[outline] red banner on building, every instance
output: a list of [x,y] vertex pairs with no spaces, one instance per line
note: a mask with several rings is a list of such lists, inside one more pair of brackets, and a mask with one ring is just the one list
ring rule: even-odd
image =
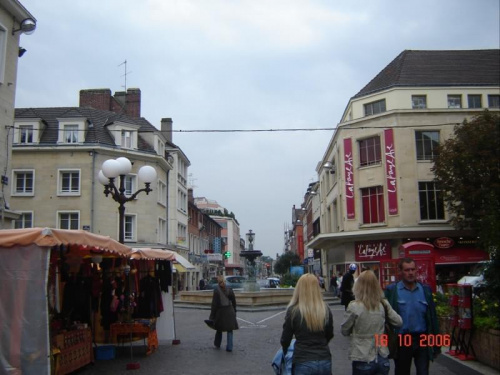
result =
[[392,258],[391,244],[389,240],[381,240],[379,241],[373,241],[355,242],[355,260],[359,262],[388,260]]
[[396,168],[396,159],[394,142],[393,129],[384,129],[385,147],[386,169],[386,177],[389,215],[397,215],[398,213],[397,191]]
[[344,155],[345,177],[345,187],[346,209],[347,219],[355,219],[355,200],[354,177],[354,167],[352,147],[352,142],[351,138],[344,138]]

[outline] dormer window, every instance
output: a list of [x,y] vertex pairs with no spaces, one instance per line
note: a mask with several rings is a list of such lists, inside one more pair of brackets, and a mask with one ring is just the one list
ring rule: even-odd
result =
[[85,118],[67,118],[63,119],[58,119],[59,125],[58,143],[63,144],[73,144],[84,143],[85,139],[85,133],[87,129],[88,124]]
[[65,143],[78,143],[78,125],[74,124],[70,124],[68,125],[64,125],[64,139]]
[[27,145],[34,144],[38,143],[44,126],[39,119],[26,119],[21,121],[17,120],[14,125],[14,133],[13,144]]
[[132,132],[128,130],[122,130],[121,135],[121,146],[125,148],[132,148]]
[[33,125],[23,125],[19,127],[19,143],[24,144],[29,144],[33,143]]

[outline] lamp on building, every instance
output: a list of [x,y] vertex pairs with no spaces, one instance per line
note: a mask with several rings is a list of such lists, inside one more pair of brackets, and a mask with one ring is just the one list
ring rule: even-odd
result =
[[20,32],[29,35],[33,33],[35,31],[36,27],[36,21],[31,18],[27,18],[20,22],[20,28],[18,29],[12,29],[12,35],[15,35],[16,32]]
[[327,171],[328,169],[330,173],[333,174],[335,173],[335,166],[332,162],[328,161],[323,164],[323,169],[324,167]]
[[[132,164],[128,158],[120,157],[117,159],[107,159],[102,165],[98,175],[99,182],[105,186],[104,193],[107,198],[110,193],[113,199],[119,204],[119,242],[124,244],[125,203],[135,199],[139,193],[144,192],[148,195],[152,190],[149,185],[156,180],[157,174],[155,169],[150,166],[144,166],[140,168],[138,173],[139,179],[145,183],[145,188],[140,189],[131,195],[126,197],[125,192],[125,179],[127,174],[131,172],[132,168]],[[120,183],[118,189],[115,184],[115,179],[120,175]]]

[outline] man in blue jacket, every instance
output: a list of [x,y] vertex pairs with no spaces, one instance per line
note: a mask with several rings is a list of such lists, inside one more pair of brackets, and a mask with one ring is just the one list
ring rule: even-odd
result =
[[417,281],[416,266],[413,258],[402,258],[398,267],[402,277],[401,281],[389,285],[385,291],[385,295],[392,307],[403,318],[403,324],[399,331],[399,344],[398,353],[395,362],[395,375],[410,375],[412,360],[414,359],[418,375],[429,375],[429,361],[434,359],[440,352],[440,347],[428,345],[429,341],[434,344],[435,340],[429,340],[429,337],[439,334],[438,322],[431,289]]

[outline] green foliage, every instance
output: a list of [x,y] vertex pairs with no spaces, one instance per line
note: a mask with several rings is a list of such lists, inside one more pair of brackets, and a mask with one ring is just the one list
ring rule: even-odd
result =
[[[485,278],[487,286],[485,293],[491,301],[498,304],[500,300],[500,261],[499,257],[500,239],[500,115],[485,110],[482,114],[455,127],[454,136],[446,141],[438,148],[433,167],[436,182],[444,193],[443,197],[448,211],[451,215],[451,222],[456,228],[471,230],[479,237],[480,246],[489,252],[492,263],[485,272]],[[500,321],[500,308],[491,313]]]
[[452,214],[451,221],[454,226],[460,229],[466,228],[474,230],[480,238],[482,247],[491,252],[500,245],[500,185],[500,119],[498,114],[493,114],[486,110],[482,114],[455,127],[453,137],[447,140],[438,148],[433,167],[436,182],[444,193],[443,197],[448,211]]
[[450,295],[441,293],[437,292],[439,293],[433,293],[433,299],[435,303],[437,316],[442,317],[447,317],[451,316],[453,312],[453,308],[450,306],[449,301],[449,296]]
[[490,299],[482,298],[474,298],[473,309],[473,323],[476,328],[489,329],[500,329],[500,321],[498,317],[499,304],[497,298],[497,301],[491,301]]
[[290,272],[290,266],[296,266],[301,265],[300,257],[295,253],[290,252],[286,252],[280,256],[275,263],[274,268],[275,275],[276,274],[283,275]]
[[285,273],[281,279],[281,287],[284,288],[291,287],[295,287],[296,284],[300,276],[295,274]]

